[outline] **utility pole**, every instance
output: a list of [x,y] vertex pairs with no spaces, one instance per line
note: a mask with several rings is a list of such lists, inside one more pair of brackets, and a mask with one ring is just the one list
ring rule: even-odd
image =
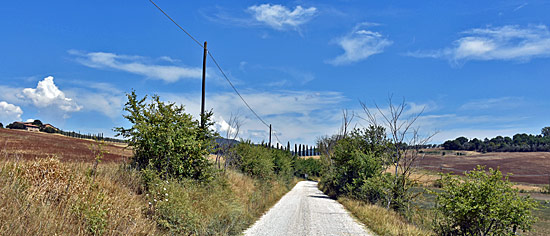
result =
[[203,63],[202,76],[202,91],[201,110],[201,128],[204,129],[205,127],[205,116],[204,112],[205,108],[205,85],[206,69],[207,49],[207,43],[205,40],[204,45]]
[[272,136],[271,138],[272,130],[272,126],[270,123],[269,128],[269,147],[271,150],[271,146]]

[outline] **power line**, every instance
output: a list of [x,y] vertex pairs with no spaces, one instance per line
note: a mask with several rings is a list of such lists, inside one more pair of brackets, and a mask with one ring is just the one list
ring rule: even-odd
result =
[[[243,97],[230,80],[225,73],[210,51],[210,50],[207,49],[197,40],[189,33],[174,20],[164,11],[152,0],[148,0],[160,11],[169,19],[179,28],[184,32],[200,47],[206,50],[209,56],[215,64],[218,69],[229,84],[233,89],[235,92],[247,107],[256,117],[259,121],[260,121],[267,127],[269,127],[269,124],[262,119],[252,108],[248,103]],[[275,131],[273,134],[274,134],[278,142],[282,144],[277,135]]]
[[159,10],[169,19],[178,27],[184,32],[193,40],[202,48],[204,48],[202,44],[197,40],[189,33],[183,28],[174,20],[165,12],[154,2],[152,0],[148,0]]
[[253,114],[267,127],[269,127],[269,124],[262,119],[251,107],[242,96],[238,91],[236,88],[229,79],[221,68],[217,61],[215,59],[210,51],[208,51],[208,54],[215,64],[218,69],[219,69],[223,76],[233,89],[240,98]]

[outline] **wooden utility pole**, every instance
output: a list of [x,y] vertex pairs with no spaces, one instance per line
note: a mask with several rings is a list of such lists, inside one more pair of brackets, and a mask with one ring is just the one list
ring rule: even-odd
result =
[[205,116],[204,112],[205,108],[205,85],[206,69],[207,49],[207,43],[205,40],[204,45],[203,63],[202,76],[202,90],[201,109],[201,128],[204,129],[205,127]]
[[272,137],[271,139],[272,131],[272,126],[270,123],[269,128],[269,147],[271,150],[271,145]]

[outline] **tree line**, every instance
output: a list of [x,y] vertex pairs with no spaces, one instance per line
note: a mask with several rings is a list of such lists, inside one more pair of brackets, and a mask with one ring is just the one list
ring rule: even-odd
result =
[[516,134],[512,137],[502,136],[498,136],[491,139],[486,138],[482,140],[475,138],[471,140],[465,137],[459,137],[453,140],[449,140],[440,145],[446,150],[461,150],[483,152],[546,152],[550,151],[550,127],[543,127],[540,135],[526,134]]

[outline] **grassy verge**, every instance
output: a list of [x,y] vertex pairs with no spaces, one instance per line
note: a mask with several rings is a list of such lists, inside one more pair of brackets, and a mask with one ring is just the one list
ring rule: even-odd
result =
[[295,184],[296,180],[286,181],[276,180],[262,181],[231,171],[220,173],[209,183],[198,183],[190,180],[170,181],[152,180],[146,189],[140,173],[115,163],[100,164],[95,176],[91,175],[92,164],[63,162],[53,158],[32,161],[0,161],[0,230],[0,235],[169,235],[175,234],[214,235],[232,235],[239,234],[256,220]]
[[360,221],[375,233],[379,235],[405,235],[418,236],[433,235],[433,233],[429,231],[421,229],[413,225],[408,223],[398,214],[392,211],[379,206],[365,203],[361,201],[355,200],[343,197],[337,200]]

